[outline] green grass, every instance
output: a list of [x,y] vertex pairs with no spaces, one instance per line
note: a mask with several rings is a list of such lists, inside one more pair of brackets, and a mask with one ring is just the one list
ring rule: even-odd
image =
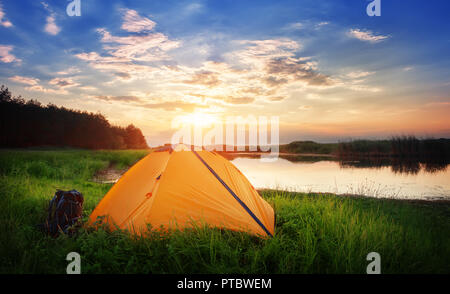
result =
[[280,145],[280,152],[293,153],[300,153],[323,154],[330,154],[335,153],[338,149],[339,144],[335,143],[318,143],[311,141],[295,141],[288,144]]
[[64,273],[67,265],[66,256],[71,250],[80,253],[83,273],[359,273],[364,274],[368,263],[366,256],[372,250],[381,254],[381,273],[450,273],[450,207],[445,204],[424,204],[401,201],[350,197],[322,194],[307,194],[276,191],[261,191],[262,196],[275,208],[277,218],[276,233],[273,238],[265,240],[242,233],[209,228],[198,228],[182,232],[158,233],[153,231],[142,237],[133,236],[123,231],[114,231],[83,229],[74,237],[61,236],[55,239],[46,236],[35,229],[35,225],[44,221],[48,203],[56,188],[67,189],[75,188],[85,195],[85,216],[87,216],[112,185],[90,182],[95,172],[113,163],[119,168],[128,166],[149,152],[147,151],[0,151],[0,273]]

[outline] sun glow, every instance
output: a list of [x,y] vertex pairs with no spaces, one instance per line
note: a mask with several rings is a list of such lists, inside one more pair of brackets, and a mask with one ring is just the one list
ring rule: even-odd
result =
[[218,122],[218,118],[214,115],[197,111],[190,114],[176,117],[175,120],[176,123],[184,125],[190,125],[194,127],[206,128],[209,127]]

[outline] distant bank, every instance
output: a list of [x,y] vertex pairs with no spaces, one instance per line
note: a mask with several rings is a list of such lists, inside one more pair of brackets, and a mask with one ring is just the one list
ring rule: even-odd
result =
[[[341,159],[392,158],[426,159],[446,160],[450,160],[450,139],[442,138],[425,138],[421,139],[414,136],[393,136],[392,138],[383,140],[357,140],[335,143],[319,143],[312,141],[295,141],[288,144],[281,144],[279,147],[279,156],[295,156],[328,157],[333,157]],[[213,150],[223,150],[219,153],[234,155],[258,156],[266,152],[259,147],[241,146],[240,147],[223,145],[216,145]],[[156,149],[171,145],[166,143],[164,146],[153,148]],[[274,152],[272,148],[269,152]]]

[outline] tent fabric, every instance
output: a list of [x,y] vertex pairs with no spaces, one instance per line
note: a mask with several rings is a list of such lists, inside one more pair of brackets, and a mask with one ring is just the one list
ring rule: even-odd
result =
[[258,236],[272,236],[274,232],[274,210],[258,193],[243,174],[230,162],[217,153],[204,150],[198,151],[185,150],[181,151],[174,151],[170,149],[159,152],[152,152],[129,169],[110,190],[100,202],[90,216],[90,222],[94,223],[99,216],[106,216],[105,221],[112,228],[117,227],[130,230],[138,234],[145,232],[150,224],[152,228],[176,228],[180,229],[204,224],[215,227],[224,228],[237,231],[245,231]]

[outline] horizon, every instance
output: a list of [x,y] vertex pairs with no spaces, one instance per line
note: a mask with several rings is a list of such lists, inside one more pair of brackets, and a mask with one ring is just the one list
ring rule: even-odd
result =
[[383,1],[381,17],[369,17],[366,13],[367,0],[348,3],[301,1],[249,1],[244,3],[196,1],[121,1],[116,3],[81,0],[81,16],[71,17],[66,14],[67,1],[26,1],[16,2],[0,1],[0,83],[8,87],[14,95],[70,108],[102,113],[112,124],[122,126],[133,124],[142,130],[149,146],[154,147],[168,142],[175,131],[170,122],[178,117],[192,123],[210,124],[230,116],[278,116],[280,120],[280,145],[295,141],[314,141],[320,143],[332,143],[354,139],[385,139],[393,136],[412,135],[418,137],[450,138],[450,24],[447,20],[450,4],[445,2],[429,4],[423,1],[409,1],[405,3]]

